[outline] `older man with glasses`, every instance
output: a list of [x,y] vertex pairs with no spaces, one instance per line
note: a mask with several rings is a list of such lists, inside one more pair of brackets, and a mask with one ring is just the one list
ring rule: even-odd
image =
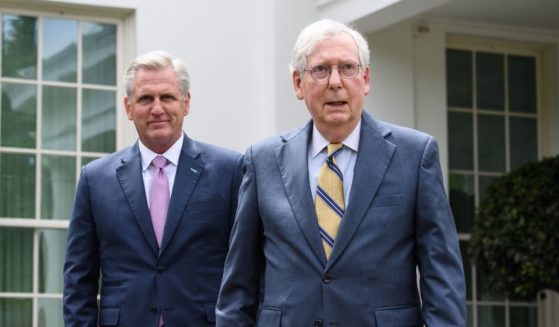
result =
[[322,20],[308,26],[301,33],[294,47],[291,68],[295,95],[306,104],[312,119],[306,126],[256,144],[247,150],[237,213],[216,311],[217,326],[438,326],[465,326],[465,283],[456,229],[443,185],[436,140],[427,134],[376,120],[362,109],[370,87],[369,48],[363,36],[349,26],[329,20]]

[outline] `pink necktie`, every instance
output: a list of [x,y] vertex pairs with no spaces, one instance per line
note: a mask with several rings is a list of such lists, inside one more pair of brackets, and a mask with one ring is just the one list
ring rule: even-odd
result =
[[151,163],[155,168],[152,180],[150,196],[150,210],[153,228],[155,233],[158,244],[160,247],[162,240],[167,214],[170,196],[169,185],[168,179],[163,168],[167,165],[167,159],[162,156],[157,156]]

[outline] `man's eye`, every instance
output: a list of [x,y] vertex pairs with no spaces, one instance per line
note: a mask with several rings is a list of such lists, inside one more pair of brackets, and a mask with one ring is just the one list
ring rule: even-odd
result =
[[152,97],[146,96],[140,96],[137,101],[139,103],[144,103],[144,104],[149,102],[151,98]]
[[174,96],[168,95],[163,95],[162,97],[161,95],[161,100],[167,102],[173,101],[175,99]]
[[315,66],[312,70],[313,70],[313,72],[321,73],[323,72],[327,72],[328,71],[328,67],[324,65],[319,65]]

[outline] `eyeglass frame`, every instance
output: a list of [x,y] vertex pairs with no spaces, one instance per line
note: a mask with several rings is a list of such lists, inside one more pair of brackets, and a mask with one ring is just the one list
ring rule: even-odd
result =
[[[338,73],[341,78],[347,79],[349,80],[354,78],[359,74],[359,70],[363,67],[362,65],[357,63],[357,62],[350,61],[348,62],[344,62],[340,64],[338,65],[331,65],[319,64],[314,66],[309,69],[303,69],[303,72],[309,72],[309,74],[314,81],[319,82],[324,82],[330,79],[334,66],[338,71]],[[345,65],[348,64],[352,64],[356,66],[357,66],[357,70],[353,76],[347,76],[341,73],[342,72],[338,69],[340,65]],[[328,75],[322,79],[318,79],[313,76],[313,69],[320,66],[324,66],[328,68]]]

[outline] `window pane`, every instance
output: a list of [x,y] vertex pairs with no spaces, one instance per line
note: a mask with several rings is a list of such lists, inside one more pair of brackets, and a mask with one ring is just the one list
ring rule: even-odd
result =
[[449,157],[449,169],[468,170],[473,170],[473,135],[472,114],[466,113],[448,112]]
[[459,107],[472,108],[472,54],[470,51],[456,50],[448,49],[446,53],[447,85],[447,96],[448,106],[453,107]]
[[99,158],[97,157],[82,157],[81,164],[81,166],[84,166],[90,162],[95,160]]
[[506,167],[505,154],[505,140],[504,117],[500,116],[484,115],[478,115],[478,148],[479,168],[481,171],[504,172]]
[[449,183],[450,188],[449,195],[450,203],[458,232],[467,233],[471,232],[473,224],[475,211],[474,210],[475,206],[474,189],[474,180],[473,176],[456,174],[450,174]]
[[504,110],[504,65],[503,61],[504,56],[499,54],[485,53],[476,53],[477,95],[477,107],[481,109]]
[[510,315],[511,327],[538,327],[537,320],[537,307],[510,307]]
[[479,195],[480,203],[485,199],[487,186],[488,187],[495,179],[499,178],[496,176],[479,176]]
[[511,169],[516,168],[525,163],[532,161],[537,161],[538,144],[537,131],[537,121],[533,118],[528,118],[510,117],[510,129]]
[[83,66],[82,70],[83,74],[83,82],[89,84],[116,85],[116,25],[112,24],[90,23],[87,22],[83,24]]
[[55,19],[43,18],[43,46],[42,51],[43,79],[48,80],[55,81],[76,82],[77,68],[77,21],[62,19]]
[[25,228],[12,228],[0,227],[0,262],[0,292],[32,292],[32,269],[33,247],[33,230]]
[[113,91],[83,89],[82,139],[82,150],[93,152],[113,152],[116,148],[116,93]]
[[40,250],[39,287],[40,292],[45,293],[62,293],[63,287],[63,269],[67,230],[40,230]]
[[25,154],[0,153],[0,217],[17,218],[35,218],[35,155]]
[[473,282],[472,278],[471,261],[468,252],[468,243],[466,242],[462,242],[461,240],[460,244],[460,248],[465,276],[466,284],[466,300],[472,300],[472,282]]
[[478,306],[478,327],[505,327],[505,311],[504,307],[496,306]]
[[76,181],[76,166],[74,157],[50,156],[45,155],[42,159],[42,199],[41,218],[46,219],[61,219],[65,220],[69,219],[73,203]]
[[40,327],[63,326],[64,324],[62,313],[63,312],[62,301],[61,299],[38,299],[38,309],[39,313],[38,318],[39,318],[38,325]]
[[465,326],[469,327],[473,327],[473,310],[472,305],[467,305],[467,315],[466,319],[467,325]]
[[536,72],[535,57],[520,56],[508,56],[508,68],[509,90],[509,110],[515,112],[519,112],[536,113]]
[[6,299],[0,298],[0,326],[9,326],[28,327],[32,326],[32,299]]
[[76,150],[76,109],[77,105],[76,98],[76,89],[60,87],[43,86],[43,98],[42,102],[43,106],[42,135],[42,147],[46,149],[67,150]]
[[12,15],[3,15],[2,43],[2,75],[8,77],[12,77],[28,79],[35,79],[37,68],[37,38],[36,17],[32,17]]
[[1,122],[1,133],[0,138],[2,146],[14,147],[35,148],[36,144],[36,86],[32,85],[9,83],[2,83],[2,91],[1,112],[0,116]]

